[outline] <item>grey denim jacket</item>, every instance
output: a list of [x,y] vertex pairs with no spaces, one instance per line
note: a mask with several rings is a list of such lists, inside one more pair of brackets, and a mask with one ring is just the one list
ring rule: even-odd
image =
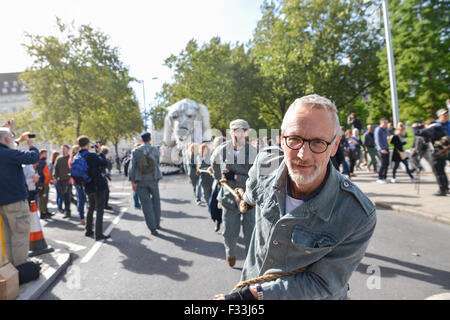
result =
[[375,208],[371,201],[349,180],[342,175],[329,163],[330,174],[320,193],[291,212],[285,213],[285,205],[287,170],[281,148],[270,148],[259,153],[252,168],[249,172],[244,199],[247,203],[256,205],[255,226],[248,255],[244,264],[241,280],[246,280],[266,274],[292,271],[307,266],[307,271],[261,284],[265,299],[343,299],[347,297],[348,280],[362,259],[375,228],[376,222]]
[[[132,152],[131,161],[130,159],[129,178],[130,180],[135,182],[144,181],[157,181],[162,180],[163,176],[159,166],[159,160],[160,154],[158,148],[149,144],[145,144],[135,149]],[[139,171],[138,165],[139,161],[144,154],[149,154],[147,153],[151,152],[150,156],[155,160],[155,168],[154,175],[148,174],[141,175]]]
[[[217,181],[222,179],[222,172],[225,168],[235,173],[237,177],[237,179],[233,181],[228,181],[228,183],[233,189],[239,187],[245,190],[248,173],[254,162],[258,151],[247,142],[242,150],[238,154],[236,158],[234,155],[232,140],[228,140],[217,147],[211,156],[211,163],[213,170],[214,177]],[[216,199],[226,208],[238,210],[238,205],[233,195],[225,188],[221,188]]]

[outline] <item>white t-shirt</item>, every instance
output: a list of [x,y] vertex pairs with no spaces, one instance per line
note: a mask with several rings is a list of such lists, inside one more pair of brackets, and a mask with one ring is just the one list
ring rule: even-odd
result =
[[288,213],[292,211],[298,207],[304,204],[304,201],[300,199],[298,199],[291,197],[287,194],[286,193],[285,203],[286,213]]

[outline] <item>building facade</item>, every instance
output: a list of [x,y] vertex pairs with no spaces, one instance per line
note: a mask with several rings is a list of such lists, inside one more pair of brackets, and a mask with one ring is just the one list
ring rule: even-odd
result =
[[19,82],[18,78],[20,73],[18,71],[13,73],[0,73],[0,113],[5,114],[13,114],[31,105],[30,101],[26,95],[28,93],[24,84]]

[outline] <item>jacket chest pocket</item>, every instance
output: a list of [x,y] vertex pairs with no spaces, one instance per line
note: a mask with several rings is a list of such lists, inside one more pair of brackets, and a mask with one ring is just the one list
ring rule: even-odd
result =
[[275,197],[274,196],[270,197],[268,194],[264,200],[263,198],[264,203],[263,201],[261,208],[261,215],[272,223],[275,223],[280,217],[280,211]]
[[320,232],[313,232],[309,231],[297,226],[295,226],[292,233],[291,240],[292,244],[296,247],[301,248],[309,252],[308,253],[321,251],[325,251],[332,248],[337,242],[332,236],[326,233]]

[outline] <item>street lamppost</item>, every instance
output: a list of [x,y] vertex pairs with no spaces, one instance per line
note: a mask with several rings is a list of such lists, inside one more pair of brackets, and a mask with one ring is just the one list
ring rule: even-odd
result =
[[394,66],[394,58],[391,39],[391,33],[390,28],[388,7],[387,0],[383,0],[382,2],[385,32],[387,53],[389,73],[390,82],[391,98],[392,104],[393,124],[396,128],[399,121],[399,115],[398,102],[396,82],[396,78]]
[[144,124],[146,131],[147,129],[147,120],[148,114],[147,116],[146,106],[145,91],[144,80],[136,80],[137,82],[142,84],[143,92],[143,96],[144,112]]
[[[154,130],[155,129],[154,126],[153,119],[150,116],[150,131],[153,136]],[[149,117],[151,114],[152,109],[151,105],[148,106],[150,107],[149,110],[150,108],[149,113]],[[153,77],[152,80],[158,80],[158,77]]]
[[[153,122],[150,117],[151,116],[151,105],[148,112],[147,111],[147,107],[145,93],[145,89],[144,80],[136,80],[136,82],[141,83],[143,88],[143,94],[144,112],[144,122],[145,130],[148,130],[148,119],[150,118],[150,132],[153,133],[154,125],[153,127]],[[158,78],[159,77],[154,77],[150,80],[157,80]]]

